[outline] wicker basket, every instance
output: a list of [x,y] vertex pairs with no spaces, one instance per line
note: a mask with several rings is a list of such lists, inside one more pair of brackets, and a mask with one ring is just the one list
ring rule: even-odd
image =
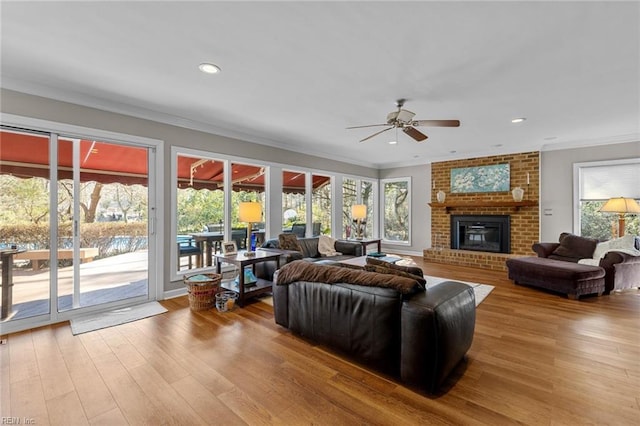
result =
[[207,273],[205,274],[198,274],[184,277],[183,279],[188,291],[188,298],[191,310],[196,311],[208,310],[214,307],[215,301],[215,294],[219,291],[222,276],[219,274]]

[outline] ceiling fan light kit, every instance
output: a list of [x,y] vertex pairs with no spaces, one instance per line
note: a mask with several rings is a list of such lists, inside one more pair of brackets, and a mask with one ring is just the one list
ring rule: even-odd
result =
[[349,129],[384,126],[391,126],[360,140],[360,142],[366,141],[382,133],[395,128],[397,133],[397,129],[401,128],[403,132],[418,142],[426,140],[429,137],[414,127],[418,126],[439,127],[460,127],[460,120],[413,120],[415,113],[402,108],[406,99],[400,99],[396,101],[397,111],[390,112],[387,116],[386,124],[378,124],[347,127]]

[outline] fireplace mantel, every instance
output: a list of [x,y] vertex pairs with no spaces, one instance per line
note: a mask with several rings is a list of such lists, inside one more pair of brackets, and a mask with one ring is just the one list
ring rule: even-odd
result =
[[448,214],[451,209],[459,208],[480,207],[511,207],[517,211],[521,207],[538,206],[538,201],[533,200],[513,201],[485,201],[480,200],[476,201],[455,201],[440,203],[438,202],[428,203],[431,208],[444,208]]

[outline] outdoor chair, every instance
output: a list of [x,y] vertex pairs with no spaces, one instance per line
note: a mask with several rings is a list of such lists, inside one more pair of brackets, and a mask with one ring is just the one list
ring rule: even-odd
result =
[[197,245],[196,247],[193,237],[186,235],[178,235],[177,239],[178,257],[177,264],[178,270],[180,270],[181,262],[181,258],[187,256],[188,258],[188,268],[191,269],[193,268],[192,256],[202,256],[202,251]]
[[236,245],[238,250],[245,249],[247,248],[247,228],[232,228],[232,230],[231,239],[236,242]]
[[306,224],[302,223],[293,223],[291,232],[295,234],[298,238],[304,238],[306,234]]

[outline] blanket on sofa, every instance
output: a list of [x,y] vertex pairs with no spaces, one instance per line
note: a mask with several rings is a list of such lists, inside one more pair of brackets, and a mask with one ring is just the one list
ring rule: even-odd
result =
[[279,269],[277,276],[276,285],[286,285],[297,281],[316,282],[330,284],[342,283],[359,285],[380,287],[393,289],[403,294],[412,294],[420,291],[424,291],[424,287],[416,280],[410,278],[355,269],[324,265],[320,265],[302,260],[296,260],[285,265]]

